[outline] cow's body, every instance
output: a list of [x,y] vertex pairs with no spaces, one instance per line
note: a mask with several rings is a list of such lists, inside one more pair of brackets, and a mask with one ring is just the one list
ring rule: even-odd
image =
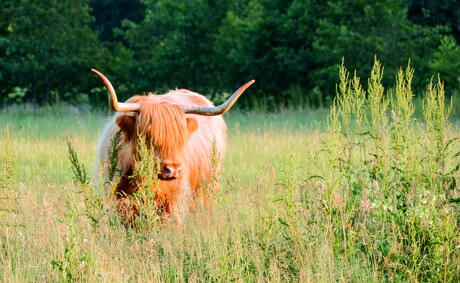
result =
[[[104,181],[109,182],[114,180],[109,180],[109,151],[115,135],[121,130],[116,168],[122,178],[116,183],[115,194],[119,199],[133,194],[143,188],[156,192],[154,203],[167,214],[173,214],[180,223],[184,214],[188,212],[193,195],[200,189],[203,183],[208,184],[213,181],[212,170],[220,171],[221,161],[226,149],[226,126],[221,115],[228,111],[245,90],[254,83],[254,80],[249,81],[232,94],[225,102],[218,106],[213,106],[211,102],[203,96],[187,90],[175,90],[163,95],[134,96],[124,103],[119,103],[114,88],[108,79],[99,71],[91,69],[101,79],[108,92],[109,103],[113,110],[117,112],[105,128],[97,150],[96,161],[96,170],[102,168]],[[151,186],[147,176],[133,176],[140,161],[140,155],[138,151],[139,137],[145,138],[145,142],[153,151],[153,158],[159,162],[158,181]],[[216,165],[211,157],[215,143],[219,161]]]
[[[127,101],[141,104],[143,109],[138,112],[124,113],[117,113],[106,126],[100,139],[96,158],[99,169],[102,163],[104,181],[113,181],[108,179],[108,154],[114,135],[121,129],[122,133],[118,155],[117,169],[121,174],[121,179],[116,188],[117,196],[131,195],[138,190],[139,180],[130,177],[134,170],[138,132],[147,138],[147,144],[155,137],[154,147],[156,154],[162,162],[173,164],[181,164],[181,177],[170,179],[158,179],[155,189],[157,206],[162,207],[165,213],[172,214],[180,221],[182,217],[189,209],[192,197],[201,187],[204,182],[209,184],[211,176],[211,154],[214,141],[221,161],[226,149],[226,125],[221,115],[215,116],[205,116],[193,114],[186,114],[176,105],[189,105],[212,106],[211,102],[203,96],[187,90],[174,90],[162,95],[134,96]],[[186,125],[186,134],[176,124],[187,124],[187,121],[192,121],[192,126]],[[156,128],[151,128],[154,123]],[[162,135],[168,136],[158,138]]]

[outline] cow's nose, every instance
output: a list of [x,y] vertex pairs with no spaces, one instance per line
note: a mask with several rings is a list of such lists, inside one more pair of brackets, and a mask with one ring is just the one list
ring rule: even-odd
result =
[[162,164],[161,173],[161,177],[165,178],[166,179],[176,179],[181,177],[181,175],[182,169],[180,164]]

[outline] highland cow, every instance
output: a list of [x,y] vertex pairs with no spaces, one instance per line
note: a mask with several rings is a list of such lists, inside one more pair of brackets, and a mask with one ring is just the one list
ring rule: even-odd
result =
[[[109,151],[114,136],[121,130],[116,167],[120,177],[113,191],[118,199],[132,195],[140,189],[141,178],[132,178],[139,156],[138,149],[139,137],[145,137],[146,144],[151,146],[155,157],[159,163],[158,178],[155,185],[150,190],[155,193],[154,203],[163,213],[173,215],[179,223],[189,210],[194,197],[204,184],[211,182],[211,152],[214,144],[221,161],[226,149],[226,125],[221,115],[230,109],[239,97],[255,80],[250,81],[241,87],[225,102],[219,106],[213,106],[212,102],[200,94],[184,89],[172,90],[162,95],[151,94],[140,96],[133,96],[124,103],[118,103],[115,91],[110,82],[105,76],[96,70],[91,70],[101,79],[107,89],[109,96],[109,102],[113,110],[117,112],[104,128],[97,150],[96,157],[97,167],[103,169],[104,181],[110,182],[108,173]],[[216,167],[222,167],[221,162]]]

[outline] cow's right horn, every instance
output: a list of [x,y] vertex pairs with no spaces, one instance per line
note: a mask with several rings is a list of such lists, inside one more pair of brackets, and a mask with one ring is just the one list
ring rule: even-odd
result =
[[140,111],[141,107],[141,104],[137,103],[119,103],[117,99],[116,93],[111,83],[110,82],[103,74],[96,70],[92,68],[91,71],[94,73],[101,79],[107,90],[108,94],[109,103],[112,109],[117,112],[136,112]]
[[253,84],[256,80],[251,80],[242,86],[236,91],[222,104],[218,106],[207,107],[201,106],[182,106],[185,113],[212,116],[223,114],[228,111],[247,88]]

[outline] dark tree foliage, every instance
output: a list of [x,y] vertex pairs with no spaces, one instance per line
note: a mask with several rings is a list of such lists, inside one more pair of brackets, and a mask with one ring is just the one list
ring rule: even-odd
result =
[[[90,9],[86,0],[64,0],[58,1],[44,0],[3,1],[1,14],[9,13],[10,18],[7,26],[7,30],[0,39],[2,81],[0,83],[2,94],[11,98],[11,94],[25,95],[22,97],[18,97],[18,101],[23,100],[40,104],[56,102],[61,99],[72,100],[82,100],[82,93],[87,93],[89,75],[88,71],[93,64],[101,60],[104,52],[97,39],[96,33],[88,27],[92,20]],[[21,89],[26,91],[16,91]]]
[[440,0],[436,1],[428,0],[413,0],[409,7],[409,19],[415,23],[428,26],[444,26],[450,29],[452,35],[456,38],[457,42],[460,42],[460,8],[458,0]]
[[114,29],[120,29],[123,20],[127,20],[135,22],[141,21],[145,15],[145,6],[139,0],[92,0],[90,4],[92,8],[95,19],[92,26],[99,34],[99,39],[108,42],[114,42],[122,40],[122,37],[114,33]]
[[312,25],[313,19],[310,14],[311,1],[280,1],[261,0],[257,1],[236,1],[229,7],[224,20],[217,34],[216,52],[223,63],[224,85],[229,85],[242,79],[251,78],[256,79],[257,83],[255,100],[269,98],[269,102],[278,105],[286,103],[289,91],[294,87],[299,85],[303,88],[308,86],[308,71],[312,66],[312,61],[310,56],[311,37],[308,31]]
[[[329,2],[316,13],[320,19],[314,33],[314,41],[312,46],[317,68],[311,71],[311,81],[317,82],[327,94],[335,94],[335,86],[334,82],[338,80],[337,61],[341,55],[345,59],[345,63],[351,69],[361,69],[360,77],[367,77],[371,70],[374,57],[378,57],[386,67],[385,84],[389,86],[393,82],[398,68],[407,66],[409,58],[419,74],[425,74],[429,77],[432,75],[426,62],[430,60],[434,49],[439,45],[440,39],[439,29],[415,25],[407,19],[407,0],[387,0],[377,1],[355,0],[346,0],[342,1]],[[414,85],[421,87],[421,81],[415,81]]]
[[343,58],[349,69],[359,69],[359,77],[368,77],[375,56],[386,66],[384,78],[390,86],[398,69],[406,66],[409,60],[417,73],[412,85],[417,92],[423,91],[429,79],[440,73],[448,91],[456,92],[460,89],[458,71],[460,66],[459,29],[459,17],[460,9],[454,0],[431,1],[423,0],[387,0],[377,1],[355,0],[329,1],[307,0],[190,0],[186,1],[166,0],[105,0],[19,1],[5,0],[0,2],[0,103],[28,101],[43,104],[61,100],[72,101],[105,101],[104,91],[99,82],[89,71],[92,66],[105,73],[113,83],[122,100],[132,95],[150,91],[159,92],[178,87],[200,92],[215,100],[219,100],[249,79],[256,79],[256,83],[238,105],[257,108],[262,104],[267,108],[289,106],[320,106],[334,98],[339,68]]
[[429,75],[436,77],[436,74],[440,74],[442,79],[446,84],[446,93],[451,94],[460,90],[460,76],[458,71],[460,67],[460,6],[458,0],[441,0],[437,1],[421,0],[413,0],[409,7],[408,18],[413,22],[421,26],[432,27],[437,27],[443,36],[436,47],[428,51],[433,54],[432,59],[424,61],[425,65],[428,70],[425,77]]
[[128,43],[128,47],[134,52],[135,56],[140,63],[138,66],[139,76],[143,78],[144,84],[139,85],[139,89],[146,91],[154,89],[181,87],[188,87],[196,90],[213,91],[220,76],[218,67],[220,62],[214,49],[215,41],[215,33],[224,18],[228,1],[209,1],[195,0],[185,1],[166,0],[162,1],[144,1],[148,11],[145,18],[139,23],[131,21],[125,23],[125,38]]

